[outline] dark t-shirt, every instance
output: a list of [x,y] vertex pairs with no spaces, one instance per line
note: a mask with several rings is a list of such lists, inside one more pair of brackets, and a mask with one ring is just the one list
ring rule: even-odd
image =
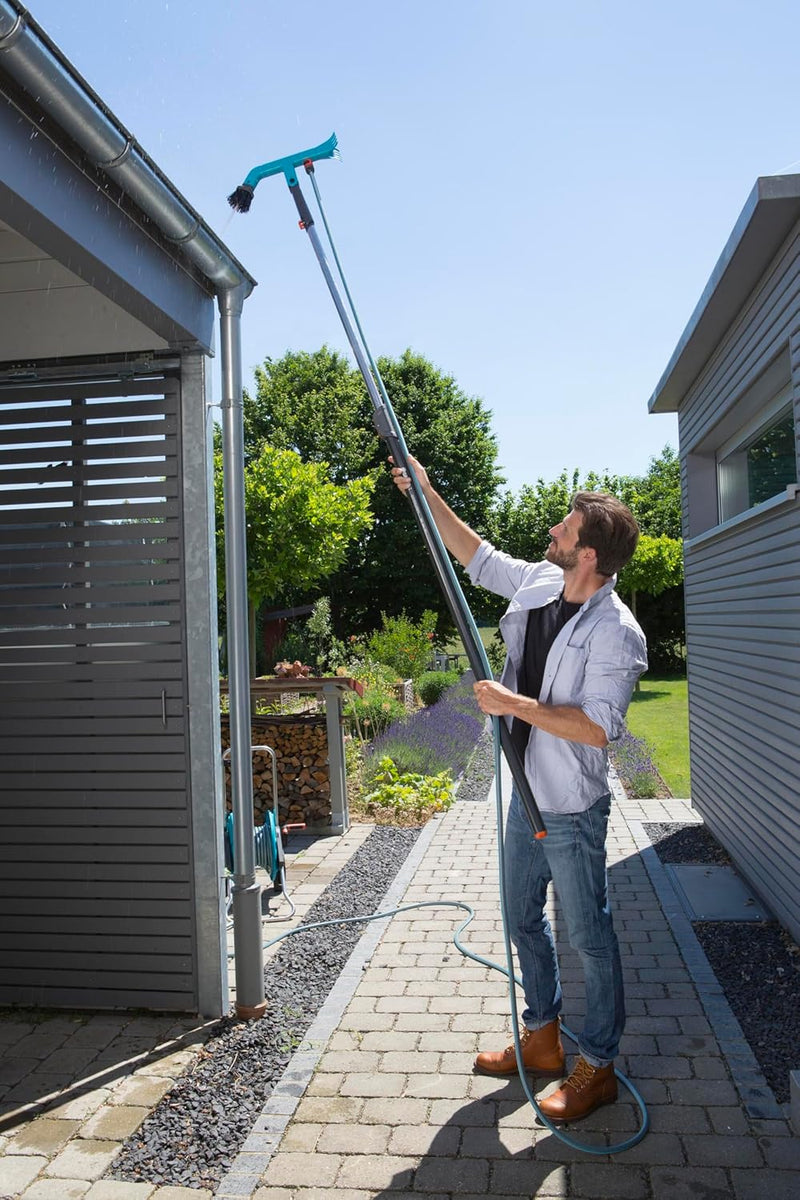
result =
[[[542,684],[547,656],[557,635],[563,627],[583,606],[579,603],[567,603],[562,592],[560,596],[543,607],[533,609],[529,612],[526,630],[523,659],[517,674],[517,692],[522,695],[538,699]],[[512,722],[512,738],[523,761],[532,726],[527,722],[515,717]]]

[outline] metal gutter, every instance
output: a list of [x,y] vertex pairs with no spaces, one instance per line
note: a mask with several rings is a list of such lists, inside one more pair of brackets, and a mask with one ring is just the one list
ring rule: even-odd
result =
[[87,156],[91,163],[115,182],[202,273],[217,290],[248,283],[248,294],[256,282],[233,256],[77,72],[25,8],[13,0],[0,0],[0,64]]
[[649,412],[677,412],[683,399],[758,284],[800,215],[800,175],[758,177],[750,194],[690,319],[648,404]]
[[260,891],[255,881],[249,680],[248,622],[246,580],[246,527],[243,478],[243,409],[241,356],[241,314],[244,301],[256,283],[151,160],[17,0],[0,0],[0,66],[33,98],[37,106],[147,215],[175,248],[175,256],[188,258],[209,282],[217,298],[220,313],[225,514],[227,610],[231,720],[232,797],[238,857],[233,893],[237,1014],[244,1018],[262,1016],[265,1011]]

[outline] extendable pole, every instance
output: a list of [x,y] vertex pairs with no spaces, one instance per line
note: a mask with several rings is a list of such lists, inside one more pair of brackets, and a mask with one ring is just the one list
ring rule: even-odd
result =
[[[477,680],[493,678],[491,668],[465,598],[418,481],[408,461],[408,451],[399,425],[386,396],[379,391],[372,369],[359,339],[328,263],[311,214],[297,180],[288,185],[300,217],[301,228],[306,231],[367,388],[374,410],[374,420],[377,431],[388,447],[396,465],[406,470],[413,484],[408,494],[413,513],[432,562],[449,611],[463,641],[470,665]],[[546,829],[525,773],[524,767],[506,722],[502,718],[498,721],[501,744],[525,810],[535,836],[545,836]]]

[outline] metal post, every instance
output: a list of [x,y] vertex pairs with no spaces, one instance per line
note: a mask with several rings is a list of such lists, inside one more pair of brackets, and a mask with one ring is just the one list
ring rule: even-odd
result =
[[250,713],[246,533],[244,491],[244,445],[240,324],[243,301],[249,290],[244,284],[219,292],[222,372],[222,411],[226,573],[227,641],[230,714],[232,802],[234,821],[234,877],[232,899],[234,930],[236,1014],[245,1019],[261,1017],[266,1010],[261,915],[261,890],[255,879],[255,851],[253,835],[253,805]]
[[325,702],[330,785],[331,793],[331,832],[337,834],[346,833],[349,828],[349,810],[348,806],[344,749],[344,741],[342,729],[342,709],[341,690],[333,683],[323,683],[323,694]]

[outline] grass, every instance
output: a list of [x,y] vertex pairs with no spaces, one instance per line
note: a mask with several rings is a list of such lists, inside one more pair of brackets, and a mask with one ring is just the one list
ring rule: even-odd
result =
[[[478,632],[485,648],[489,646],[498,627],[495,623],[494,625],[478,626]],[[461,654],[465,653],[463,642],[460,637],[456,636],[445,647],[445,652],[449,654]]]
[[627,726],[633,735],[646,741],[652,749],[653,761],[674,797],[690,798],[687,680],[685,676],[648,674],[642,678],[639,691],[635,692],[627,716]]

